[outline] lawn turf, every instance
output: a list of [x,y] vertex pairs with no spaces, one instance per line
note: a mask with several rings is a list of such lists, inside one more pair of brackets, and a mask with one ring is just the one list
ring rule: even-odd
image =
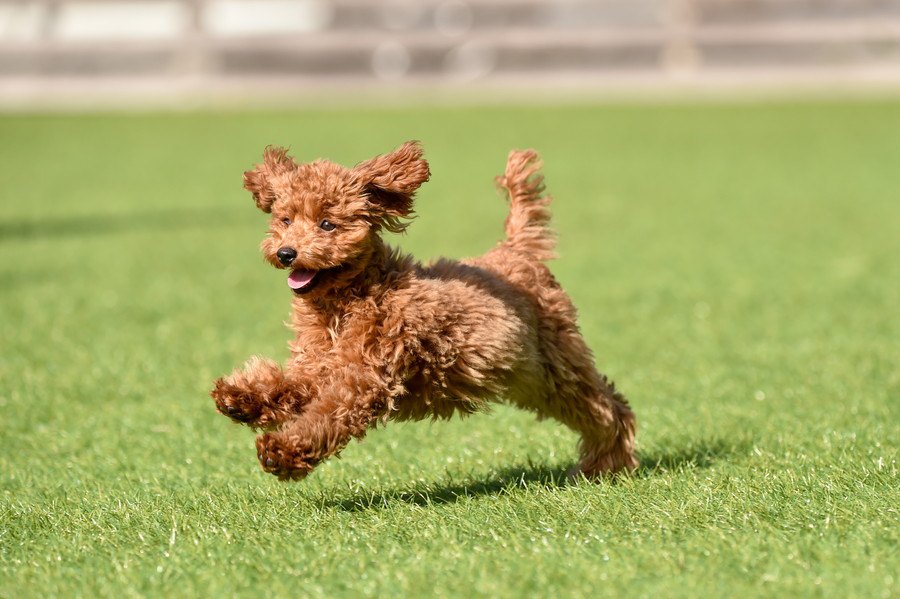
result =
[[[900,102],[803,103],[336,110],[248,113],[1,117],[0,139],[0,597],[281,595],[286,596],[790,596],[889,597],[900,586],[900,476]],[[574,463],[576,437],[561,426],[505,407],[460,421],[387,425],[299,484],[284,484],[258,470],[251,432],[217,414],[207,394],[212,381],[255,353],[285,359],[289,294],[283,273],[263,264],[257,247],[266,223],[240,185],[240,175],[270,143],[291,145],[299,160],[325,156],[350,165],[411,138],[422,139],[434,175],[418,196],[418,218],[398,244],[423,259],[481,253],[500,236],[506,206],[491,186],[510,148],[530,146],[541,150],[560,240],[560,258],[551,266],[580,309],[582,327],[600,366],[630,398],[638,418],[642,469],[615,482],[566,484],[562,473]]]

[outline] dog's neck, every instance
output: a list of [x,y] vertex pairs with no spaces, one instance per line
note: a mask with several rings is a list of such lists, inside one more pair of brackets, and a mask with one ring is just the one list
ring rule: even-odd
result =
[[294,298],[294,308],[306,311],[311,310],[328,319],[342,316],[353,311],[359,302],[377,300],[387,291],[402,286],[401,280],[406,277],[413,271],[414,265],[413,259],[386,245],[380,237],[374,237],[371,244],[364,254],[358,257],[354,265],[347,268],[345,272],[341,273],[336,284],[320,295],[308,298],[300,296]]

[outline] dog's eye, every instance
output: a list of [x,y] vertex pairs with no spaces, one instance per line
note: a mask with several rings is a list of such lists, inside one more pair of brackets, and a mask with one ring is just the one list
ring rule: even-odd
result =
[[327,219],[323,219],[320,223],[320,228],[321,228],[326,231],[333,231],[336,227],[336,225],[335,225],[328,220]]
[[292,222],[290,218],[282,218],[280,222],[286,226],[289,226],[291,223]]

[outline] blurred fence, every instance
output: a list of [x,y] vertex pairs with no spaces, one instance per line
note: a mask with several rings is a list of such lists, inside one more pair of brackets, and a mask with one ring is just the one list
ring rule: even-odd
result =
[[399,82],[433,84],[518,81],[540,86],[563,77],[583,83],[629,78],[649,80],[718,75],[738,80],[756,73],[782,73],[787,80],[813,73],[875,73],[900,82],[900,0],[287,0],[0,0],[0,93],[51,88],[55,81],[92,88],[100,84],[111,90],[137,84],[170,89],[185,85],[208,89],[259,84],[265,89],[285,85],[315,88],[335,83],[368,85]]

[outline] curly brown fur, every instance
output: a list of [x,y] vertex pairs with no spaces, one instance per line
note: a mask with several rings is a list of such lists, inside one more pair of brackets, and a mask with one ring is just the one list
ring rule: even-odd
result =
[[379,230],[402,231],[406,226],[416,191],[430,176],[419,144],[410,141],[393,152],[348,168],[326,161],[298,164],[281,148],[267,148],[262,164],[244,174],[244,185],[261,209],[273,216],[261,250],[272,266],[290,269],[289,284],[293,289],[291,357],[283,368],[268,359],[252,358],[242,369],[216,382],[212,394],[218,410],[236,421],[268,430],[257,439],[257,453],[263,469],[285,479],[302,479],[323,460],[339,453],[352,438],[362,438],[368,429],[386,420],[414,420],[472,413],[501,399],[545,417],[555,418],[581,435],[579,472],[588,477],[635,468],[635,418],[625,399],[595,368],[592,355],[578,329],[575,308],[543,262],[553,257],[554,235],[548,227],[550,197],[544,195],[538,155],[532,151],[511,151],[505,174],[497,179],[511,201],[505,239],[481,257],[458,261],[442,259],[425,266],[382,243]]

